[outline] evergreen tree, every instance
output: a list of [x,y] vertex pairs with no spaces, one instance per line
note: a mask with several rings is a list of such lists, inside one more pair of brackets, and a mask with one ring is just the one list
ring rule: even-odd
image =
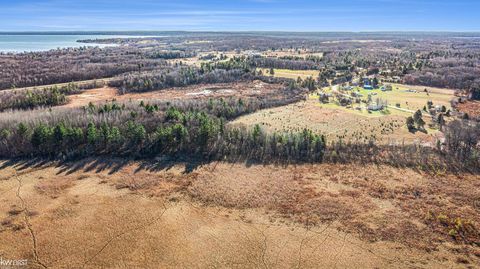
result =
[[25,138],[27,138],[29,129],[28,128],[24,123],[19,123],[17,128],[17,132],[20,137]]
[[97,129],[94,123],[90,122],[87,127],[87,140],[89,144],[93,145],[97,143],[98,136]]
[[406,121],[407,127],[410,130],[408,131],[413,131],[415,128],[415,119],[414,121],[413,117],[409,116]]

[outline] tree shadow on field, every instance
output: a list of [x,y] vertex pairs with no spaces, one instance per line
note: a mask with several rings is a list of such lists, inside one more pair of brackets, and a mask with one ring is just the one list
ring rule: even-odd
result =
[[21,172],[25,170],[30,168],[33,169],[41,169],[52,165],[52,161],[40,158],[36,158],[32,159],[15,159],[1,160],[0,163],[0,170],[6,169],[6,168],[10,167],[14,168],[17,172]]
[[59,170],[56,174],[64,174],[68,175],[77,172],[92,172],[99,173],[103,172],[108,171],[108,174],[115,174],[128,164],[131,160],[120,158],[106,158],[101,157],[97,158],[88,158],[74,161],[64,162],[60,162],[55,165]]
[[[257,161],[243,158],[231,160],[212,160],[203,158],[186,156],[179,156],[173,157],[160,156],[153,158],[143,158],[139,159],[130,157],[91,157],[66,161],[42,158],[26,159],[8,159],[0,160],[0,171],[7,168],[12,167],[18,172],[44,169],[48,167],[54,167],[58,169],[56,175],[70,175],[77,172],[94,173],[101,173],[106,172],[110,175],[114,175],[126,167],[131,165],[134,169],[133,174],[143,171],[154,172],[167,171],[173,168],[179,168],[183,169],[183,174],[190,174],[199,168],[209,164],[222,162],[234,164],[242,164],[248,167],[259,165],[264,165],[271,164],[285,167],[289,164],[275,162],[267,163]],[[215,169],[216,165],[212,168]]]
[[197,169],[212,162],[213,161],[196,158],[181,157],[179,158],[163,158],[155,160],[141,160],[138,167],[135,171],[135,173],[142,171],[140,170],[145,170],[151,172],[167,171],[175,167],[183,166],[184,168],[183,174],[187,174],[191,173]]
[[9,168],[13,168],[18,172],[26,172],[32,170],[38,170],[49,167],[54,167],[58,169],[56,175],[69,175],[78,172],[88,172],[99,173],[106,172],[110,175],[116,174],[128,165],[133,165],[135,169],[133,173],[137,173],[143,170],[151,172],[167,171],[175,167],[184,167],[183,174],[188,174],[194,171],[198,168],[211,162],[212,161],[186,157],[178,158],[165,158],[145,159],[125,158],[103,157],[91,157],[82,159],[66,161],[62,161],[51,159],[40,158],[28,159],[6,159],[0,160],[0,171]]

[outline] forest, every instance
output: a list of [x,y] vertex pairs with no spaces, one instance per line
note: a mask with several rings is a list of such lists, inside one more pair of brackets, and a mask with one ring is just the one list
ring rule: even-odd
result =
[[[239,116],[262,109],[294,103],[305,99],[305,94],[319,87],[350,82],[355,77],[372,77],[376,80],[390,81],[395,77],[408,84],[451,88],[469,92],[472,99],[479,98],[480,46],[479,41],[435,38],[420,40],[400,36],[383,42],[358,42],[348,39],[340,39],[333,42],[317,37],[252,36],[211,34],[201,38],[210,42],[191,42],[198,38],[179,36],[166,38],[144,38],[124,40],[111,40],[128,46],[97,48],[62,49],[45,52],[17,54],[0,54],[0,72],[5,75],[0,78],[0,88],[9,90],[0,91],[2,117],[0,121],[0,157],[42,157],[68,159],[96,155],[146,157],[161,155],[177,156],[186,155],[210,159],[225,160],[248,159],[266,162],[362,162],[385,163],[396,166],[420,167],[427,170],[443,169],[476,171],[480,167],[477,147],[480,141],[480,124],[458,119],[445,125],[445,142],[433,147],[414,145],[390,146],[376,145],[375,141],[356,143],[326,140],[324,136],[307,129],[284,133],[267,133],[258,125],[252,129],[233,127],[227,123]],[[68,96],[85,90],[73,82],[108,77],[108,86],[117,88],[120,94],[147,92],[192,85],[242,82],[255,80],[283,85],[281,98],[271,96],[200,100],[135,102],[109,102],[102,104],[90,104],[82,108],[54,108],[68,102]],[[319,77],[296,80],[280,78],[260,72],[257,68],[304,70],[319,70]],[[276,52],[294,52],[292,56],[273,57],[264,55],[242,55],[227,57],[222,53],[245,50]],[[187,65],[166,61],[194,57],[204,53],[198,65]],[[61,82],[72,82],[66,86],[14,90],[19,87],[46,85]],[[304,52],[320,54],[324,56],[302,56]],[[212,56],[211,50],[220,51],[221,57]]]
[[268,163],[299,163],[332,162],[349,163],[353,162],[387,164],[399,167],[413,167],[428,171],[437,171],[441,170],[478,172],[479,164],[476,147],[480,140],[480,124],[472,124],[458,120],[452,122],[446,128],[446,145],[433,148],[427,146],[413,145],[381,146],[372,141],[368,143],[343,143],[339,141],[329,143],[322,134],[316,134],[307,129],[299,132],[277,133],[265,133],[258,124],[252,129],[229,127],[227,122],[243,114],[270,107],[284,105],[299,100],[292,97],[291,99],[281,100],[236,99],[199,101],[140,103],[135,102],[122,104],[114,102],[89,106],[76,110],[44,112],[33,114],[28,111],[3,116],[0,122],[0,157],[44,157],[68,160],[89,156],[126,156],[138,158],[146,158],[160,155],[174,157],[188,156],[201,158],[205,160],[227,160],[231,161],[250,160]]
[[70,83],[66,86],[57,87],[56,86],[39,89],[25,90],[16,90],[0,91],[0,111],[20,109],[32,109],[42,107],[49,107],[63,105],[68,103],[67,96],[73,94],[78,93],[82,90],[74,83]]
[[6,89],[27,87],[96,79],[111,77],[128,72],[135,72],[152,70],[159,67],[164,67],[167,63],[161,58],[155,58],[157,54],[153,54],[148,57],[135,50],[124,48],[107,48],[103,49],[95,48],[75,48],[73,49],[61,49],[44,52],[35,52],[20,54],[0,54],[0,89]]
[[[121,45],[102,49],[87,47],[72,49],[61,49],[44,52],[17,54],[0,53],[0,71],[3,75],[0,79],[0,89],[15,88],[111,77],[134,72],[148,72],[163,69],[170,64],[165,60],[191,58],[206,52],[217,51],[221,53],[249,51],[260,53],[265,51],[280,52],[288,50],[294,52],[289,56],[276,57],[266,56],[241,56],[248,58],[248,66],[300,70],[321,70],[319,80],[328,79],[338,83],[348,81],[352,76],[365,75],[374,75],[386,81],[398,79],[401,83],[447,88],[476,93],[480,86],[480,41],[474,37],[466,37],[427,35],[419,36],[413,33],[401,35],[361,34],[344,35],[340,34],[330,35],[305,34],[301,35],[259,34],[206,33],[202,34],[189,33],[155,38],[138,38],[95,40],[84,40],[80,42],[117,43]],[[218,67],[223,61],[219,59],[213,63]],[[323,54],[323,56],[308,56],[310,53]],[[357,42],[356,38],[365,38],[365,42]],[[472,98],[478,98],[478,94],[472,94]]]
[[[252,157],[260,160],[265,157],[258,155],[249,156],[250,152],[244,147],[253,148],[256,143],[267,143],[266,135],[258,127],[251,131],[244,129],[230,129],[225,126],[227,121],[246,113],[274,106],[279,106],[298,101],[301,95],[293,94],[297,89],[285,88],[284,98],[280,100],[266,97],[262,99],[228,99],[197,101],[185,101],[174,103],[157,101],[153,103],[135,102],[123,103],[111,102],[100,105],[91,104],[83,108],[75,109],[36,112],[28,111],[18,111],[4,116],[0,124],[1,135],[0,156],[18,157],[35,156],[70,158],[82,156],[111,154],[115,156],[151,156],[159,154],[192,154],[207,157]],[[285,157],[286,152],[291,152],[292,148],[300,143],[305,147],[298,153],[298,158],[319,161],[325,141],[321,137],[310,132],[304,132],[300,134],[287,134],[278,138],[286,144],[280,146],[283,153],[275,151],[277,158]]]

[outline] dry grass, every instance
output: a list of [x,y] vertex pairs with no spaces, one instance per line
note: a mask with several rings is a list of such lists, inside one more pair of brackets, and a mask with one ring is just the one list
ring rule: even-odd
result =
[[418,132],[414,134],[409,132],[405,124],[405,116],[395,115],[379,115],[375,116],[367,115],[351,112],[339,107],[320,105],[317,99],[310,99],[306,101],[281,107],[264,110],[238,118],[238,119],[229,124],[237,124],[251,126],[258,124],[267,131],[272,132],[280,132],[301,131],[306,128],[326,136],[328,141],[337,141],[341,139],[344,141],[358,141],[367,142],[371,139],[375,140],[379,143],[402,142],[404,141],[408,143],[419,142],[429,142],[434,141],[436,133],[432,132],[428,134]]
[[116,97],[118,93],[117,89],[109,87],[100,88],[87,90],[86,90],[79,94],[72,95],[68,97],[69,103],[64,106],[67,107],[80,107],[88,105],[90,102],[94,103],[103,102],[111,100]]
[[[17,180],[12,177],[0,182],[0,217],[0,253],[6,257],[24,257],[29,259],[32,268],[40,268],[38,262],[52,268],[75,267],[102,268],[108,267],[167,268],[185,267],[272,268],[316,268],[320,267],[363,268],[405,268],[472,267],[479,262],[476,230],[480,219],[472,201],[480,197],[478,177],[473,175],[429,175],[418,173],[410,169],[396,169],[384,166],[332,165],[307,165],[283,167],[218,163],[205,165],[185,174],[184,165],[176,165],[162,169],[131,163],[111,172],[110,166],[96,165],[94,159],[66,167],[50,167],[22,170]],[[12,174],[9,166],[0,172],[7,177]],[[31,255],[34,247],[38,256],[38,261]],[[36,246],[32,246],[32,233],[36,240]],[[455,236],[450,235],[452,229],[456,229]],[[111,160],[113,164],[121,160]]]
[[[296,79],[299,77],[303,79],[310,77],[314,78],[314,79],[318,77],[319,73],[319,71],[315,70],[299,70],[279,69],[274,69],[274,77],[288,78],[297,80]],[[258,68],[258,70],[261,70],[264,75],[268,76],[269,74],[270,69],[266,68]]]
[[462,112],[466,113],[471,117],[476,118],[480,118],[480,101],[469,101],[465,103],[458,104],[458,110]]
[[229,83],[217,84],[210,84],[196,85],[185,87],[178,87],[143,93],[132,93],[120,95],[117,89],[108,87],[86,90],[79,94],[69,96],[69,103],[63,107],[80,107],[88,105],[90,102],[95,103],[102,103],[113,100],[124,101],[128,101],[133,100],[138,101],[143,100],[146,102],[153,100],[179,100],[205,98],[222,98],[235,96],[238,97],[252,97],[268,95],[274,95],[284,86],[277,84],[269,84],[259,81],[251,82]]
[[[458,176],[448,175],[437,176],[420,174],[408,169],[396,169],[391,167],[326,165],[304,166],[286,168],[254,166],[247,169],[240,165],[218,165],[214,172],[202,171],[189,188],[189,192],[197,199],[204,202],[228,207],[251,208],[264,208],[280,215],[308,225],[333,222],[338,223],[341,230],[358,233],[361,237],[369,241],[396,241],[411,247],[427,251],[436,250],[446,241],[457,243],[466,243],[463,250],[469,254],[476,249],[471,246],[480,240],[478,233],[480,215],[474,205],[474,201],[480,197],[478,177],[469,175]],[[440,230],[430,217],[432,215],[447,214],[450,218],[447,226]],[[452,237],[450,229],[458,225],[458,237]]]
[[224,83],[216,84],[207,84],[195,85],[184,87],[178,87],[143,93],[134,93],[122,95],[117,97],[117,100],[144,100],[146,101],[154,99],[167,100],[210,98],[222,98],[235,96],[238,97],[251,97],[269,95],[275,95],[280,90],[284,88],[282,85],[265,83],[261,81],[255,81],[251,82]]
[[[378,98],[388,102],[388,111],[378,112],[373,112],[369,113],[365,108],[366,104],[353,104],[352,108],[348,108],[342,107],[334,101],[329,104],[323,104],[322,106],[330,108],[336,108],[355,114],[365,115],[372,117],[376,117],[388,115],[394,115],[403,117],[405,120],[408,116],[412,116],[415,111],[424,109],[429,101],[432,101],[434,106],[445,106],[447,110],[451,109],[450,101],[454,98],[454,91],[450,89],[415,86],[396,84],[392,84],[393,91],[381,91],[380,89],[368,90],[358,87],[354,87],[354,91],[358,92],[362,95],[361,99],[366,103],[368,99],[368,95],[372,95],[372,100],[374,101]],[[340,86],[335,86],[322,89],[325,92],[337,91]],[[431,122],[431,118],[428,113],[424,113],[424,119],[427,123]],[[318,95],[314,94],[309,97],[318,100]],[[349,91],[344,91],[344,94],[350,95]],[[362,110],[358,110],[354,108],[362,108]]]
[[[451,107],[450,102],[454,97],[454,90],[441,88],[437,88],[396,84],[392,84],[393,90],[384,92],[380,90],[361,90],[361,92],[364,96],[364,98],[370,93],[377,93],[377,95],[373,96],[373,99],[378,98],[384,99],[388,101],[390,105],[394,106],[398,103],[403,108],[415,111],[426,106],[428,101],[432,101],[434,105],[446,106],[449,110]],[[408,90],[414,90],[417,92],[408,92]],[[425,92],[426,89],[429,93]]]
[[48,180],[43,180],[41,181],[37,184],[35,186],[36,191],[43,195],[46,195],[52,198],[57,198],[69,188],[73,186],[74,184],[75,183],[71,180],[67,179],[59,179],[61,180],[55,179],[52,179]]

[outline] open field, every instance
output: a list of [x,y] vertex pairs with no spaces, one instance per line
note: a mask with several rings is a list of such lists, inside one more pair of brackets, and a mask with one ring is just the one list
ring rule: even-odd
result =
[[[274,69],[274,76],[277,77],[288,78],[297,80],[296,79],[299,77],[303,79],[305,79],[309,77],[317,78],[319,74],[319,71],[315,70],[299,70],[279,69]],[[257,68],[257,69],[262,71],[264,75],[269,75],[269,70],[271,69],[265,68]]]
[[[390,106],[396,106],[396,104],[400,104],[400,108],[415,111],[419,109],[422,110],[424,106],[426,106],[428,101],[432,101],[434,106],[437,105],[444,106],[448,109],[451,109],[450,101],[454,96],[454,91],[449,89],[434,88],[430,87],[414,86],[398,84],[392,84],[393,90],[391,91],[381,91],[380,89],[368,90],[358,87],[354,87],[354,91],[356,91],[363,95],[363,100],[370,94],[374,94],[371,99],[375,100],[377,98],[387,100]],[[410,89],[416,92],[409,92]],[[428,93],[423,90],[427,89]],[[327,93],[329,90],[327,87]]]
[[[451,109],[449,101],[454,96],[452,90],[433,88],[428,88],[428,94],[422,91],[417,87],[413,87],[402,85],[394,85],[393,91],[382,92],[381,90],[366,90],[357,88],[365,100],[369,93],[376,93],[371,99],[379,98],[388,100],[390,107],[385,111],[377,111],[369,112],[365,109],[356,111],[355,106],[365,106],[365,104],[358,105],[354,104],[352,108],[346,108],[334,103],[323,104],[319,102],[317,93],[310,95],[308,101],[281,107],[265,110],[249,115],[243,116],[231,124],[243,124],[248,126],[259,125],[268,131],[283,132],[300,131],[306,128],[324,135],[331,141],[343,140],[354,141],[362,141],[375,140],[383,143],[400,142],[433,143],[441,134],[438,130],[427,128],[427,134],[420,132],[412,133],[408,131],[405,123],[408,116],[412,116],[413,112],[424,107],[430,99],[436,105],[443,105]],[[406,92],[407,89],[414,89],[419,92]],[[425,116],[426,123],[431,122],[430,117]],[[396,103],[400,103],[401,107],[396,109]]]
[[9,89],[3,90],[1,91],[4,93],[19,91],[37,90],[46,89],[54,87],[63,87],[67,86],[72,83],[76,85],[76,86],[80,88],[85,85],[90,85],[96,83],[97,83],[98,87],[102,85],[106,85],[115,78],[103,78],[101,79],[97,79],[87,80],[77,81],[65,83],[60,83],[52,84],[37,86],[18,88]]
[[200,66],[202,62],[206,62],[207,61],[202,61],[198,58],[200,57],[192,57],[188,58],[172,59],[170,59],[166,61],[173,65],[179,64],[181,63],[190,66],[195,66],[199,67]]
[[114,88],[108,87],[86,90],[81,93],[69,96],[69,103],[63,107],[79,107],[88,105],[90,102],[95,103],[100,103],[110,101],[114,99],[118,101],[143,101],[147,102],[153,100],[180,100],[206,98],[221,98],[234,96],[239,97],[252,97],[266,95],[274,95],[284,86],[277,84],[270,84],[259,81],[250,82],[228,83],[195,85],[184,87],[171,88],[142,93],[137,93],[119,94],[118,90]]
[[206,84],[183,87],[172,88],[144,93],[133,93],[122,95],[117,97],[117,100],[143,100],[147,101],[153,99],[166,99],[170,100],[179,99],[217,98],[234,96],[239,97],[251,97],[265,95],[275,95],[278,90],[283,88],[283,86],[279,84],[268,84],[261,81],[254,81],[252,82],[224,83],[216,84]]
[[63,107],[79,107],[88,105],[90,102],[95,103],[102,102],[114,99],[118,94],[118,90],[114,88],[108,87],[104,87],[102,88],[98,88],[94,89],[86,90],[78,94],[75,94],[68,97],[69,102]]
[[[202,63],[207,63],[212,61],[209,60],[202,60],[201,58],[208,55],[213,55],[219,58],[222,54],[226,59],[230,59],[234,57],[240,57],[244,55],[245,54],[234,52],[236,51],[221,51],[223,52],[217,51],[206,51],[208,52],[203,52],[198,54],[197,56],[193,57],[186,58],[172,59],[167,60],[170,64],[174,64],[172,65],[183,63],[181,64],[192,66],[200,67]],[[191,43],[191,42],[188,44],[199,44],[198,42],[196,43]]]
[[[0,172],[0,221],[0,252],[4,258],[28,257],[30,268],[86,267],[91,268],[117,267],[132,268],[220,267],[237,268],[316,268],[320,267],[337,268],[472,268],[479,262],[480,250],[459,238],[455,239],[448,235],[450,227],[441,223],[457,216],[466,224],[479,221],[478,211],[473,207],[479,195],[477,177],[469,175],[444,175],[440,177],[422,174],[410,170],[384,167],[349,165],[308,165],[284,167],[215,163],[191,169],[189,164],[156,164],[127,162],[123,160],[85,161],[55,166],[48,165],[30,166],[19,163],[4,163]],[[478,240],[478,235],[466,233],[465,240]]]
[[326,135],[327,141],[336,141],[340,139],[344,141],[368,141],[372,139],[376,140],[381,143],[388,143],[395,142],[400,143],[404,141],[411,143],[415,142],[428,143],[433,142],[437,133],[432,131],[428,134],[417,132],[413,134],[408,131],[405,122],[405,116],[397,113],[392,113],[389,115],[361,113],[355,110],[348,109],[332,104],[322,104],[315,98],[303,102],[275,108],[260,111],[249,115],[243,116],[230,124],[240,124],[251,126],[258,124],[267,131],[283,132],[300,131],[306,128],[318,133]]

